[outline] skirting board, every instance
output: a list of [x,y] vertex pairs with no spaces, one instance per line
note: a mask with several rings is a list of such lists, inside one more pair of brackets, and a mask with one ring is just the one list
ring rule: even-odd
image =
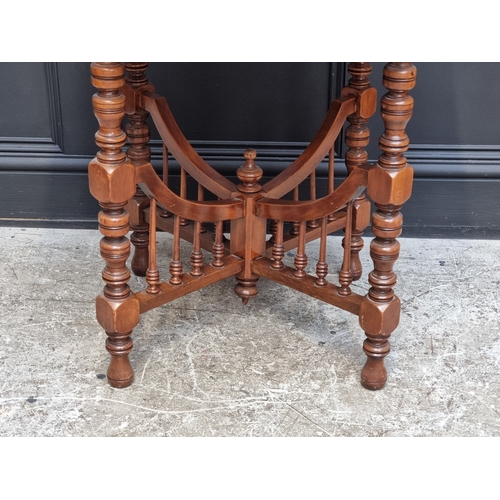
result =
[[[404,225],[402,236],[409,237],[495,239],[500,239],[500,179],[463,179],[415,178],[412,197],[403,207]],[[97,215],[100,209],[99,205],[89,192],[87,174],[83,172],[68,173],[60,172],[16,172],[0,171],[0,226],[37,227],[86,228],[97,228]],[[318,196],[326,191],[326,179],[318,178]],[[366,236],[371,235],[368,229]]]

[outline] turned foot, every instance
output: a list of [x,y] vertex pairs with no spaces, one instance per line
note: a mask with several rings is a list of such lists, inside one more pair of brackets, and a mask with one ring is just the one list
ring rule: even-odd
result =
[[361,372],[361,384],[366,388],[372,390],[382,389],[384,387],[387,380],[387,372],[384,363],[384,359],[390,350],[390,345],[388,341],[378,343],[365,339],[363,346],[363,350],[367,356],[367,360]]
[[126,334],[120,335],[110,333],[106,333],[111,337],[106,340],[106,348],[111,355],[111,361],[107,373],[107,377],[110,385],[116,388],[123,388],[129,386],[133,381],[134,375],[132,367],[129,360],[129,353],[132,351],[133,343],[130,335],[131,331]]

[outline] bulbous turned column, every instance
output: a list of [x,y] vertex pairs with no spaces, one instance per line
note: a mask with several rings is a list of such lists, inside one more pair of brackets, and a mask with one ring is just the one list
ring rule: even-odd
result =
[[[132,233],[130,239],[134,249],[131,265],[132,270],[136,276],[145,276],[148,267],[149,257],[149,226],[144,217],[144,210],[150,206],[150,200],[137,185],[135,194],[132,199],[128,201],[127,210],[130,215],[130,226]],[[146,121],[149,116],[148,112],[141,108],[135,102],[128,105],[132,112],[126,112],[129,122],[126,127],[127,138],[130,145],[127,152],[128,159],[135,166],[139,166],[145,163],[150,163],[151,153],[148,143],[150,139],[150,128]],[[125,69],[126,73],[125,82],[134,92],[149,83],[145,75],[148,65],[147,63],[125,63]],[[128,98],[135,101],[135,96],[132,92]]]
[[130,243],[126,236],[129,230],[129,216],[125,208],[127,201],[135,194],[135,174],[133,165],[127,161],[122,149],[127,138],[121,129],[121,123],[124,115],[125,99],[120,90],[124,82],[124,66],[120,63],[92,63],[91,67],[92,83],[98,91],[93,97],[94,112],[99,124],[99,130],[96,134],[96,144],[101,148],[96,158],[89,163],[89,185],[91,193],[99,202],[102,209],[99,215],[99,228],[103,236],[100,243],[101,255],[106,265],[102,274],[105,285],[103,293],[96,298],[96,311],[97,319],[108,335],[106,347],[111,356],[111,360],[108,370],[108,380],[113,387],[126,387],[133,381],[133,372],[129,359],[133,344],[130,334],[133,328],[138,324],[140,316],[139,302],[131,292],[128,284],[130,273],[126,265],[130,252]]
[[[261,191],[262,187],[259,182],[262,177],[263,173],[262,169],[255,164],[256,151],[252,149],[248,149],[244,152],[245,164],[237,169],[237,175],[240,183],[237,187],[238,191],[244,195],[246,206],[245,212],[244,227],[241,228],[243,232],[243,257],[245,261],[245,266],[243,271],[236,276],[238,283],[235,287],[234,291],[242,300],[243,304],[247,304],[250,298],[254,297],[258,293],[258,289],[256,285],[259,277],[251,272],[251,261],[254,257],[253,244],[252,240],[258,231],[259,227],[262,231],[262,224],[254,224],[255,219],[253,215],[253,208],[255,196]],[[262,219],[264,223],[264,240],[266,221]]]
[[409,145],[409,140],[405,130],[413,110],[413,99],[407,92],[415,87],[416,77],[416,68],[410,63],[390,63],[385,66],[383,82],[389,92],[381,99],[381,113],[385,127],[379,143],[382,153],[375,168],[370,171],[367,191],[369,196],[374,202],[377,209],[372,218],[372,231],[375,236],[371,243],[370,254],[374,264],[374,270],[368,275],[371,287],[361,303],[359,316],[360,324],[367,336],[363,346],[367,359],[361,375],[361,384],[368,389],[380,389],[386,384],[387,376],[384,359],[390,350],[389,337],[399,324],[400,302],[394,293],[393,288],[396,283],[396,276],[392,268],[399,257],[400,245],[396,238],[401,235],[403,219],[400,210],[404,202],[408,200],[411,194],[413,177],[413,169],[408,165],[404,155]]

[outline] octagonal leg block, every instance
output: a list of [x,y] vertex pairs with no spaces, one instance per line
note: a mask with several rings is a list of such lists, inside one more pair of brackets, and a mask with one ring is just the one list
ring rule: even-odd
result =
[[132,367],[129,360],[129,355],[133,347],[133,342],[130,335],[134,327],[138,324],[140,317],[140,309],[139,302],[133,294],[126,299],[119,301],[115,301],[109,300],[101,294],[96,300],[96,313],[99,324],[103,327],[108,337],[106,341],[106,348],[111,356],[111,360],[107,373],[108,381],[113,387],[120,388],[129,386],[133,381],[134,375]]
[[401,307],[399,299],[395,296],[390,302],[384,303],[373,302],[367,294],[361,303],[359,318],[360,325],[366,333],[367,339],[364,340],[363,349],[367,356],[367,360],[361,374],[361,384],[366,388],[372,390],[377,390],[383,388],[387,380],[387,373],[384,362],[384,359],[390,351],[389,337],[399,324],[400,312]]

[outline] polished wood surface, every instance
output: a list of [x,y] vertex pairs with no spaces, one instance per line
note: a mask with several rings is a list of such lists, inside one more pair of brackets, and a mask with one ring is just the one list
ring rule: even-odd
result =
[[[393,290],[396,280],[393,268],[399,254],[398,238],[402,225],[401,207],[411,194],[413,172],[404,155],[409,143],[405,130],[413,109],[413,100],[408,93],[415,85],[416,69],[411,63],[388,63],[384,70],[384,85],[389,92],[381,99],[381,112],[385,127],[380,142],[381,155],[375,165],[368,163],[369,119],[376,112],[377,95],[369,80],[371,69],[370,63],[349,63],[350,80],[339,98],[333,100],[324,121],[313,140],[300,156],[274,178],[262,184],[263,171],[258,165],[258,153],[252,149],[242,152],[242,163],[235,170],[239,183],[235,184],[214,170],[191,146],[176,123],[165,98],[157,94],[146,77],[147,63],[92,63],[91,68],[92,82],[98,91],[92,100],[99,127],[95,140],[100,150],[89,166],[90,191],[100,204],[101,253],[106,266],[103,272],[104,291],[96,300],[97,319],[108,335],[106,346],[112,357],[107,377],[113,387],[124,387],[132,383],[133,373],[128,357],[133,345],[131,332],[145,312],[231,276],[236,278],[235,292],[245,304],[258,293],[258,282],[261,277],[294,289],[357,315],[366,337],[363,347],[367,360],[361,374],[361,383],[368,389],[381,389],[388,378],[383,360],[389,352],[389,337],[399,323],[400,303]],[[354,292],[350,284],[363,276],[359,254],[364,245],[362,236],[371,219],[370,198],[376,209],[371,218],[374,237],[369,248],[374,268],[368,275],[370,289],[364,297]],[[331,283],[332,272],[327,261],[327,235],[340,230],[344,230],[342,267],[338,270],[338,284]],[[338,188],[334,187],[334,144],[345,123],[346,161],[348,176]],[[149,145],[149,116],[163,140],[163,171],[160,177],[152,167]],[[126,264],[130,252],[130,241],[133,246],[132,271],[138,276],[145,276],[144,290],[134,295],[128,285],[130,274]],[[316,169],[323,160],[328,161],[328,193],[317,199]],[[157,230],[169,231],[173,236],[169,254],[158,251],[156,240]],[[169,154],[180,164],[180,185],[177,191],[170,186]],[[307,254],[307,243],[319,238],[318,255]],[[169,259],[167,276],[160,276],[158,259]],[[308,186],[308,199],[299,199],[300,184]],[[128,119],[125,136],[120,126],[125,115]],[[126,155],[123,150],[127,139],[129,144]],[[291,261],[287,255],[291,250],[295,253]]]
[[99,228],[103,236],[100,245],[101,255],[106,265],[102,274],[105,285],[103,292],[96,300],[97,319],[108,335],[106,347],[111,356],[111,362],[107,374],[109,382],[116,387],[129,386],[133,379],[133,372],[128,356],[132,349],[133,342],[130,336],[133,328],[138,324],[140,316],[140,303],[131,292],[128,283],[130,275],[126,262],[130,254],[130,243],[127,237],[130,228],[129,215],[125,208],[128,202],[136,193],[136,187],[134,166],[129,162],[122,150],[126,141],[126,136],[121,129],[121,124],[125,111],[125,99],[120,89],[124,86],[124,68],[122,64],[114,63],[93,63],[91,67],[92,82],[98,91],[93,98],[94,111],[100,127],[96,135],[96,143],[101,148],[96,157],[89,165],[89,180],[91,193],[99,202],[102,209],[99,215]]

